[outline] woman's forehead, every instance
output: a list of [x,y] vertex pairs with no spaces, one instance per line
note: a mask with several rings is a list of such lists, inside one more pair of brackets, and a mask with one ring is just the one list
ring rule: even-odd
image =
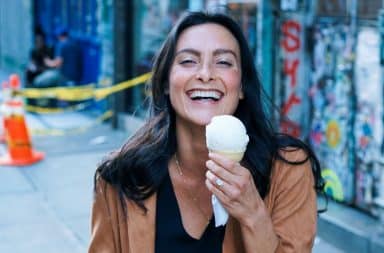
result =
[[180,35],[177,41],[176,48],[176,52],[188,48],[199,49],[199,48],[207,50],[228,49],[235,51],[238,55],[239,51],[239,46],[237,40],[227,28],[221,25],[212,23],[203,24],[192,26],[184,30]]

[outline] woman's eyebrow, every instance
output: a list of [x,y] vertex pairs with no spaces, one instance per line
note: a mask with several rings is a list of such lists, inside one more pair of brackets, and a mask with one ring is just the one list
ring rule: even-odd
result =
[[[213,55],[216,56],[222,54],[231,54],[236,58],[238,57],[235,51],[234,51],[230,49],[220,48],[215,50],[214,49]],[[200,52],[194,49],[190,48],[185,48],[176,52],[176,56],[183,53],[187,53],[192,54],[196,56],[200,56],[201,54]]]
[[237,55],[233,50],[229,49],[216,49],[213,54],[215,56],[222,54],[232,54],[236,59],[237,57]]
[[183,53],[187,53],[192,54],[196,56],[200,56],[200,52],[197,51],[197,50],[190,48],[184,48],[186,49],[182,49],[176,52],[175,56],[176,54],[176,56]]

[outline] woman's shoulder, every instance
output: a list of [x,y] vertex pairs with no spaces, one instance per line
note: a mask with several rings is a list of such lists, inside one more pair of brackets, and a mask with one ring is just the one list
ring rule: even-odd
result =
[[98,173],[95,175],[94,186],[94,193],[96,197],[101,197],[101,196],[110,198],[113,196],[117,195],[117,190],[106,180]]
[[272,173],[270,179],[269,191],[265,200],[269,209],[272,210],[274,206],[279,203],[284,202],[283,199],[288,199],[292,201],[303,194],[309,194],[310,192],[314,193],[315,187],[315,183],[312,168],[312,164],[308,154],[304,149],[292,147],[288,147],[279,151],[280,158],[279,156],[273,161],[272,168]]
[[312,177],[312,165],[310,161],[311,160],[309,155],[304,149],[296,147],[289,146],[279,150],[277,156],[274,160],[272,166],[272,170],[271,185],[276,184],[291,184],[308,177]]

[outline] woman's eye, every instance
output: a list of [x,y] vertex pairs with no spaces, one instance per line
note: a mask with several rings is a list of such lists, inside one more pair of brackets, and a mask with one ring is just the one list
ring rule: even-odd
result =
[[233,65],[230,61],[222,60],[221,60],[217,62],[218,65],[227,66],[229,67]]
[[182,65],[191,65],[196,63],[197,62],[191,59],[184,59],[186,60],[181,60],[179,63]]

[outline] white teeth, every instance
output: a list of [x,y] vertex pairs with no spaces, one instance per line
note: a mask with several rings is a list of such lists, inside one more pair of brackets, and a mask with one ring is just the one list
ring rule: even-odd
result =
[[215,91],[203,91],[199,90],[201,91],[193,91],[190,95],[191,98],[193,99],[198,97],[201,98],[205,98],[220,99],[221,95],[219,92]]

